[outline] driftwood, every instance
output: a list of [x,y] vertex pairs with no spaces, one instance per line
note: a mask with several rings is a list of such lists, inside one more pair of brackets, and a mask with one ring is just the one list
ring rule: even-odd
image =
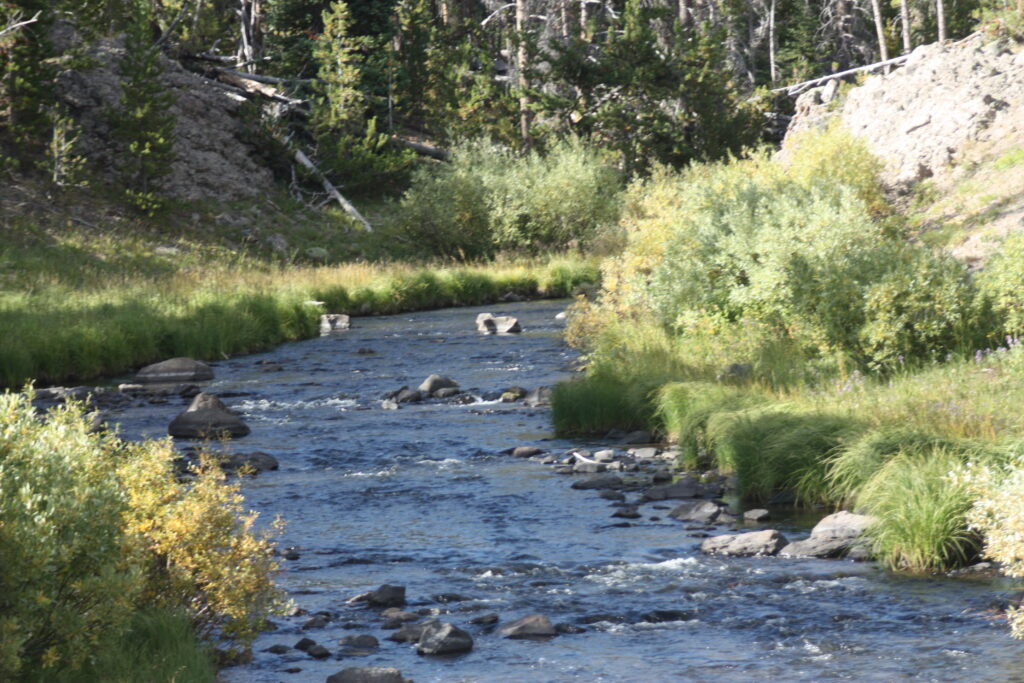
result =
[[908,59],[909,55],[903,55],[898,57],[875,63],[851,69],[783,87],[771,90],[772,93],[780,93],[784,92],[791,97],[799,94],[812,87],[826,83],[831,80],[866,71],[871,71],[890,66],[900,65]]
[[0,30],[0,38],[7,34],[12,33],[26,26],[38,21],[41,12],[36,12],[30,19],[18,21],[19,18],[16,14],[11,23]]
[[426,156],[442,161],[450,161],[450,154],[445,150],[422,143],[395,136],[390,137],[390,143],[396,146],[404,147],[412,150],[421,155]]
[[277,88],[251,78],[249,74],[244,74],[228,69],[216,68],[214,72],[218,81],[225,83],[248,93],[258,95],[293,106],[303,106],[308,104],[307,100],[292,98],[281,94]]
[[344,197],[340,193],[337,189],[315,165],[304,152],[299,149],[294,149],[294,157],[298,163],[318,177],[322,185],[329,195],[353,218],[362,224],[367,232],[372,232],[372,228],[369,223],[354,206]]

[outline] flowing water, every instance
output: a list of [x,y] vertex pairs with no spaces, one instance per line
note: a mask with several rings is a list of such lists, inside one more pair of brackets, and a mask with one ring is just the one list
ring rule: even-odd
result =
[[[223,671],[223,681],[319,681],[348,666],[394,666],[416,681],[608,681],[899,680],[982,681],[1024,680],[1024,644],[1013,642],[992,607],[1007,586],[989,581],[901,577],[864,562],[708,557],[698,553],[699,538],[650,504],[640,509],[645,516],[625,527],[594,492],[570,490],[571,479],[537,463],[500,454],[515,445],[536,445],[556,454],[579,443],[552,439],[547,409],[495,402],[403,404],[400,410],[382,410],[380,396],[407,384],[414,388],[430,373],[448,374],[477,396],[514,385],[532,388],[567,378],[576,355],[562,343],[555,315],[565,302],[507,304],[485,310],[519,316],[525,330],[521,335],[485,337],[475,334],[473,320],[482,309],[460,309],[355,320],[350,331],[216,364],[217,379],[208,388],[244,414],[253,434],[230,445],[238,452],[262,451],[276,456],[282,468],[245,481],[246,502],[268,521],[278,515],[288,521],[280,546],[297,548],[299,559],[286,561],[279,582],[299,608],[332,615],[326,628],[301,631],[307,617],[282,617],[255,643],[253,663]],[[406,585],[410,610],[440,610],[440,618],[467,629],[476,640],[473,652],[457,657],[418,657],[413,646],[387,641],[377,612],[345,601],[385,583]],[[508,640],[468,621],[494,611],[504,623],[540,611],[557,623],[580,625],[586,632],[539,641]],[[367,633],[380,638],[381,648],[367,657],[315,660],[297,650],[278,656],[261,650],[310,637],[337,654],[339,637]],[[117,416],[124,437],[162,436],[179,405],[132,408]],[[807,518],[783,517],[772,523],[793,540],[808,532]],[[459,594],[465,600],[439,602],[440,594]]]

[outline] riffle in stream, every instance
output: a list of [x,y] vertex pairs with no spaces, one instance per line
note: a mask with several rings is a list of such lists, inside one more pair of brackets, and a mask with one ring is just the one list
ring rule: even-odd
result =
[[[380,397],[406,384],[413,388],[432,373],[447,374],[476,396],[513,387],[549,386],[568,377],[576,354],[564,345],[556,315],[567,302],[538,302],[357,319],[349,331],[215,364],[217,378],[206,388],[243,414],[253,433],[229,445],[234,452],[261,451],[275,456],[282,466],[243,483],[247,504],[267,523],[279,514],[288,523],[279,546],[297,549],[298,559],[284,561],[278,581],[299,608],[331,617],[323,628],[301,629],[310,616],[274,617],[273,629],[256,640],[253,663],[221,671],[225,682],[318,681],[348,666],[391,666],[415,681],[618,681],[894,680],[985,681],[1021,680],[1022,649],[993,610],[1005,585],[993,581],[906,577],[889,573],[868,562],[708,557],[697,551],[702,539],[650,503],[641,507],[642,517],[626,525],[610,516],[615,509],[593,492],[569,489],[572,479],[532,461],[501,454],[511,446],[534,445],[556,455],[581,443],[552,439],[548,411],[516,403],[432,401],[385,411]],[[406,586],[410,611],[428,610],[470,632],[476,644],[469,654],[446,657],[418,656],[413,645],[388,642],[378,611],[346,600],[385,583]],[[533,612],[586,630],[545,640],[510,640],[469,620],[492,611],[501,615],[498,627]],[[113,416],[125,438],[162,437],[179,407],[173,404],[132,407]],[[472,321],[483,310],[518,316],[525,332],[506,336],[479,336]],[[381,646],[367,656],[339,658],[341,637],[374,634]],[[319,661],[294,648],[282,655],[264,651],[274,644],[293,645],[306,636],[325,646],[333,656]],[[770,523],[795,541],[808,532],[807,518],[778,517]]]

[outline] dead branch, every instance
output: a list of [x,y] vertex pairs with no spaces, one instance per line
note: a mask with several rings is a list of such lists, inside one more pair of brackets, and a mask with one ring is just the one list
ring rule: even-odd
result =
[[363,225],[367,232],[372,232],[372,228],[369,223],[361,214],[346,198],[342,196],[338,190],[302,150],[296,148],[294,151],[294,158],[298,163],[318,177],[327,193],[339,204],[346,213]]
[[447,151],[436,147],[396,136],[393,136],[389,139],[391,144],[413,150],[418,154],[442,161],[450,161],[450,155]]
[[29,19],[21,21],[16,21],[18,18],[18,12],[12,19],[17,22],[0,29],[0,38],[1,38],[22,28],[38,21],[41,12],[37,12],[34,16]]
[[906,61],[909,55],[903,55],[891,59],[850,69],[810,80],[771,90],[772,93],[779,93],[784,92],[791,97],[799,94],[811,87],[823,84],[831,80],[840,78],[857,73],[867,71],[871,71],[890,66],[900,65]]

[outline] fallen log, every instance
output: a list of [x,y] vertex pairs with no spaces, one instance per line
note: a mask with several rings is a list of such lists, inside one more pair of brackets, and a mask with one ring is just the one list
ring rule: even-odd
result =
[[445,150],[422,143],[395,136],[390,137],[391,144],[413,150],[418,154],[436,159],[442,161],[450,161],[450,153]]
[[887,60],[850,69],[810,80],[771,90],[772,93],[780,93],[784,92],[790,96],[797,95],[812,87],[826,83],[831,80],[866,71],[870,71],[890,66],[900,65],[908,59],[909,55],[904,55]]
[[318,177],[325,190],[342,208],[346,213],[363,225],[367,232],[372,232],[372,228],[370,224],[352,204],[344,197],[340,193],[336,188],[302,150],[295,148],[294,153],[295,159],[298,163]]

